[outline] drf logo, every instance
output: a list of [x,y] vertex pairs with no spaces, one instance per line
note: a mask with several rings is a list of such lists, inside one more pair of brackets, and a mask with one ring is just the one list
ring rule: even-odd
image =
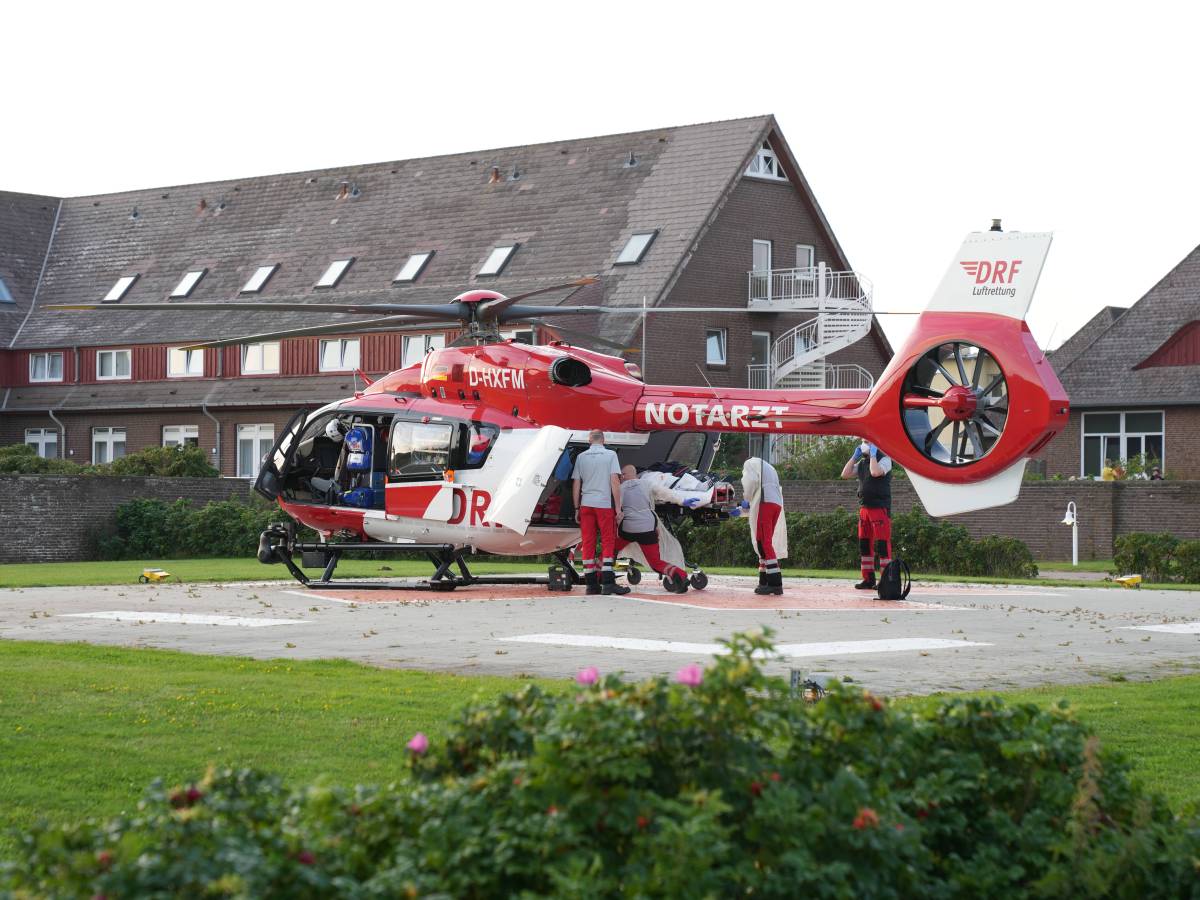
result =
[[1023,260],[1002,260],[990,261],[985,260],[981,261],[959,261],[961,265],[968,275],[974,278],[976,284],[1011,284],[1014,278],[1018,273]]

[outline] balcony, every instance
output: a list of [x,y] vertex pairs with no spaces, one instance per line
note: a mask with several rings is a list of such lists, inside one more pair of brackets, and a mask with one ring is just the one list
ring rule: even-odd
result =
[[871,390],[875,381],[869,371],[856,364],[833,364],[818,362],[809,364],[778,377],[770,365],[748,365],[748,387],[752,389],[862,390]]
[[793,311],[830,312],[844,310],[870,309],[872,290],[869,280],[853,271],[833,271],[823,264],[806,268],[778,269],[748,272],[748,310],[762,312],[789,312]]

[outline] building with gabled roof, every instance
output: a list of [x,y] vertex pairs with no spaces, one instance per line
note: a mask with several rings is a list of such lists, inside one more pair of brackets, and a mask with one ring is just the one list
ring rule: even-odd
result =
[[1044,460],[1047,474],[1082,477],[1099,476],[1106,460],[1125,460],[1143,454],[1151,464],[1158,464],[1169,477],[1200,478],[1200,250],[1198,246],[1130,308],[1106,307],[1048,356],[1071,399],[1071,425],[1048,446]]
[[[871,312],[869,286],[853,270],[772,116],[365,165],[62,199],[0,192],[0,277],[12,303],[0,302],[0,443],[22,442],[80,462],[102,462],[150,444],[187,442],[207,447],[226,475],[249,476],[278,428],[294,410],[346,396],[359,385],[358,370],[372,377],[411,363],[459,333],[429,325],[379,330],[355,324],[368,317],[303,312],[187,312],[189,301],[440,303],[475,286],[512,295],[596,273],[597,284],[540,295],[536,304],[563,305],[736,307],[738,312],[650,317],[612,317],[562,330],[561,337],[637,360],[652,383],[861,387],[882,371],[892,351]],[[295,338],[199,351],[181,351],[182,344],[346,321],[345,335]],[[71,303],[106,303],[99,313],[49,309]],[[180,310],[139,310],[139,302],[178,302]],[[551,335],[539,326],[515,335],[528,341]],[[816,325],[817,308],[833,310]]]

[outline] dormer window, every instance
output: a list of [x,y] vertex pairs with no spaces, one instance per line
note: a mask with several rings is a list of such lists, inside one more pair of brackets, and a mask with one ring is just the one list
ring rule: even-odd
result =
[[125,295],[129,289],[137,279],[138,275],[134,275],[124,276],[120,277],[110,290],[104,297],[102,302],[107,303],[119,302]]
[[170,294],[170,299],[182,299],[188,297],[206,273],[206,269],[188,271]]
[[15,302],[3,278],[0,278],[0,303],[13,303]]
[[344,276],[346,272],[354,261],[354,257],[349,257],[335,260],[331,262],[315,286],[318,288],[334,288]]
[[747,175],[760,178],[779,180],[787,180],[782,169],[777,155],[770,145],[768,141],[763,141],[755,156],[751,161],[746,171]]
[[520,245],[514,244],[499,246],[493,249],[479,271],[477,275],[486,276],[499,275],[503,270]]

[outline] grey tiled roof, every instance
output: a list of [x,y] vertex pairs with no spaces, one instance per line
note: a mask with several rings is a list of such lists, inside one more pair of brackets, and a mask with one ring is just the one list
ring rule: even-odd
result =
[[[1089,341],[1082,339],[1070,349],[1074,357],[1060,356],[1062,348],[1050,358],[1074,406],[1081,407],[1194,404],[1200,401],[1200,366],[1177,366],[1134,369],[1187,323],[1200,318],[1200,247],[1197,247],[1137,302],[1105,328],[1095,327],[1098,334]],[[1083,330],[1093,329],[1095,318]]]
[[[571,277],[603,273],[603,302],[608,305],[640,305],[643,294],[656,303],[719,201],[775,121],[761,117],[394,162],[65,199],[35,311],[14,346],[37,347],[165,342],[221,337],[324,323],[333,317],[303,313],[214,315],[165,312],[122,314],[46,311],[45,304],[98,302],[121,274],[140,274],[121,305],[164,300],[186,271],[209,269],[189,300],[231,300],[258,265],[281,265],[258,299],[367,300],[420,303],[441,302],[472,286],[493,286],[509,295]],[[614,268],[612,264],[630,233],[658,228],[658,235],[641,265]],[[436,254],[416,285],[392,286],[392,279],[411,252],[435,250]],[[522,245],[499,277],[475,276],[493,246],[513,241]],[[330,261],[346,255],[357,259],[335,290],[317,290],[312,287]],[[499,167],[500,182],[489,184],[492,167]]]
[[7,346],[20,328],[29,310],[45,256],[59,202],[57,198],[27,194],[0,192],[0,274],[13,298],[13,303],[0,303],[0,346]]
[[1127,307],[1105,306],[1084,325],[1055,350],[1046,355],[1057,369],[1064,368],[1073,362],[1123,314],[1127,311]]
[[266,406],[308,406],[322,404],[346,397],[363,386],[360,380],[357,384],[351,372],[336,376],[322,376],[219,380],[214,379],[180,380],[176,382],[129,382],[114,384],[41,385],[11,388],[5,410],[10,413],[25,410],[85,411],[151,408],[194,408],[204,404],[212,408]]

